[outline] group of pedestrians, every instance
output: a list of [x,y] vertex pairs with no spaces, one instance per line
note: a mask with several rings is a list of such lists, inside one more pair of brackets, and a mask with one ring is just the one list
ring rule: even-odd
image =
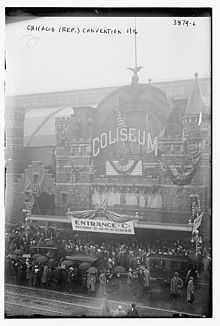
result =
[[193,304],[193,303],[195,299],[195,291],[198,286],[198,280],[199,276],[197,270],[189,269],[186,275],[185,282],[183,280],[180,276],[178,272],[175,272],[174,275],[171,280],[170,285],[170,295],[172,300],[178,300],[178,298],[183,296],[184,290],[185,288],[186,290],[186,302],[189,304]]
[[[116,287],[119,292],[126,287],[134,298],[151,294],[153,286],[152,284],[152,267],[150,263],[150,257],[157,253],[162,256],[173,253],[173,255],[178,252],[181,255],[185,255],[188,249],[184,242],[178,241],[159,241],[144,243],[120,241],[116,242],[95,241],[83,238],[75,235],[72,239],[61,237],[56,230],[49,228],[42,228],[38,225],[30,224],[22,224],[11,227],[8,231],[6,237],[6,279],[15,276],[15,280],[17,284],[61,290],[65,291],[84,290],[88,293],[100,296],[105,296],[110,287]],[[172,300],[176,300],[186,294],[187,302],[193,304],[195,296],[195,291],[198,285],[198,271],[189,269],[184,278],[176,272],[171,279],[169,274],[170,288],[170,293]],[[61,263],[69,253],[87,255],[101,260],[104,264],[94,273],[87,273],[87,271],[80,271],[78,266],[66,266]],[[55,257],[40,263],[36,261],[31,253],[31,248],[46,244],[48,240],[53,242],[53,246],[57,248]],[[120,266],[125,272],[115,271]],[[16,251],[21,252],[15,256]],[[164,248],[167,244],[168,249]]]
[[67,253],[76,254],[80,253],[100,258],[100,257],[107,261],[110,269],[118,265],[123,266],[128,270],[130,268],[135,268],[139,265],[146,265],[148,257],[153,255],[164,256],[190,256],[192,253],[192,248],[190,241],[158,240],[142,240],[137,241],[137,239],[130,240],[116,241],[111,240],[107,241],[99,240],[98,237],[95,241],[84,236],[76,234],[72,234],[71,239],[66,235],[62,234],[60,231],[50,227],[42,227],[32,223],[27,224],[20,224],[9,228],[6,234],[6,248],[9,253],[13,253],[15,250],[20,249],[25,253],[29,253],[31,247],[35,246],[46,246],[48,241],[52,240],[60,255]]

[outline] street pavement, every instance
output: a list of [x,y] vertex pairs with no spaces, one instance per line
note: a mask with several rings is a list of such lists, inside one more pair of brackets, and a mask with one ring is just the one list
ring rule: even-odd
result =
[[[98,289],[96,294],[91,295],[79,293],[71,293],[39,288],[32,288],[24,286],[19,286],[15,284],[6,284],[5,289],[5,318],[20,317],[102,317],[102,312],[103,296]],[[119,304],[126,312],[129,308],[130,303],[135,302],[140,316],[143,317],[173,317],[174,314],[184,314],[185,318],[190,316],[197,317],[208,316],[207,311],[207,304],[201,306],[201,299],[199,302],[192,305],[184,305],[184,300],[182,297],[176,302],[165,299],[164,294],[157,290],[142,296],[138,298],[133,295],[129,297],[121,285],[121,289],[112,288],[107,290],[107,296],[111,310],[114,312]],[[120,291],[121,295],[119,295],[119,289]],[[131,300],[125,300],[129,298]]]

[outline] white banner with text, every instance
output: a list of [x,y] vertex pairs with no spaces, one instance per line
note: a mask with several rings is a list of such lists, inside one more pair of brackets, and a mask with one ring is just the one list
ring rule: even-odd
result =
[[121,223],[105,220],[100,220],[88,219],[76,218],[72,217],[72,227],[74,231],[78,231],[97,232],[109,233],[120,234],[134,234],[134,226],[132,221]]

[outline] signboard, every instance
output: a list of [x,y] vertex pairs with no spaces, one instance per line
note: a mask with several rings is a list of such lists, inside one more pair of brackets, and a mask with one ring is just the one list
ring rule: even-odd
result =
[[97,232],[107,233],[122,234],[134,234],[134,227],[133,222],[129,221],[129,222],[120,223],[107,220],[98,220],[90,219],[74,218],[75,217],[71,218],[72,223],[72,227],[74,231],[78,231]]
[[150,133],[145,130],[138,129],[134,128],[116,128],[116,130],[110,130],[106,132],[102,132],[99,136],[92,139],[92,153],[94,157],[98,156],[102,150],[108,147],[109,146],[120,142],[125,143],[136,143],[139,145],[146,146],[146,150],[148,154],[154,152],[155,156],[157,156],[158,148],[158,142],[157,137],[153,138],[152,137]]

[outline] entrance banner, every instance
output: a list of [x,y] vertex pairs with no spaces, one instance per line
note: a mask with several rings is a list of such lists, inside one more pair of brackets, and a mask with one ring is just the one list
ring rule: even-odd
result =
[[107,220],[100,220],[88,219],[76,218],[72,217],[71,219],[72,225],[73,230],[76,231],[99,232],[105,233],[124,234],[134,234],[134,227],[133,222],[129,221],[129,222],[120,223]]

